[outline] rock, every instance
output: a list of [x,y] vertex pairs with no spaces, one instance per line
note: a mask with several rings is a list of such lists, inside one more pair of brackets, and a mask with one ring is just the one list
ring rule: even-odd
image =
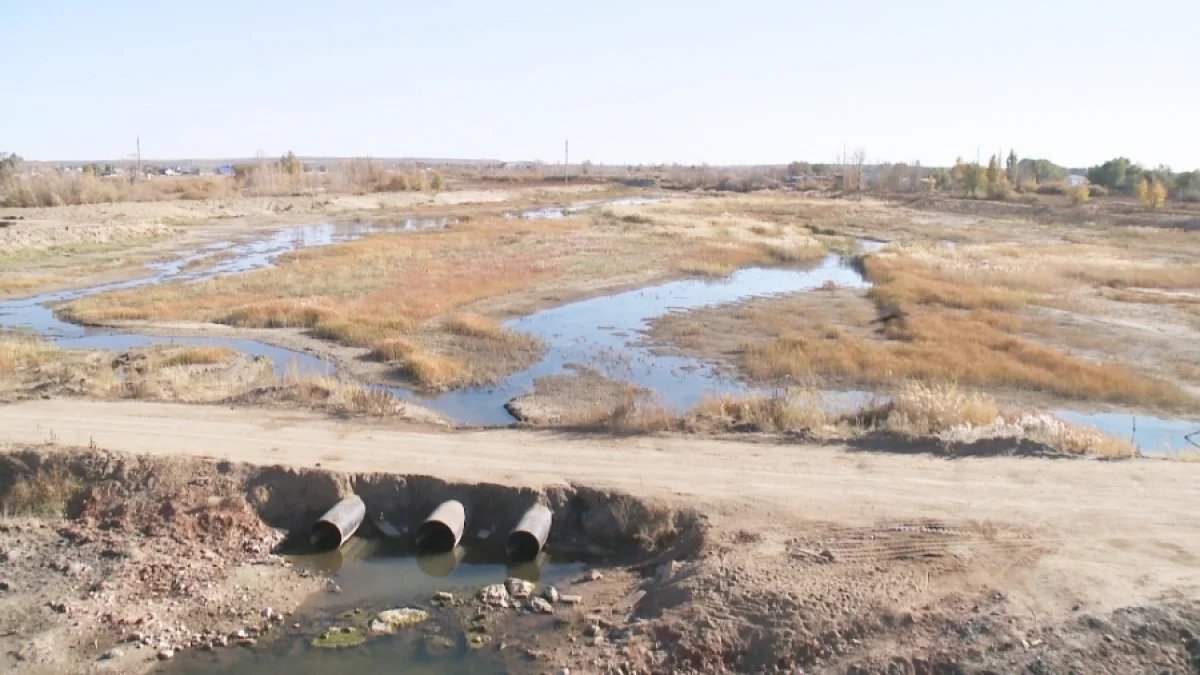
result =
[[477,533],[477,538],[481,540],[487,540],[491,535],[491,531],[484,529],[480,529]]
[[48,603],[48,607],[53,611],[57,613],[66,613],[69,611],[69,607],[66,603],[62,602],[52,602]]
[[645,597],[646,591],[638,589],[633,591],[623,599],[617,606],[617,610],[624,612],[633,609],[641,599]]
[[454,597],[452,593],[442,591],[434,594],[432,598],[433,603],[440,606],[445,606],[453,604],[454,600]]
[[471,649],[476,650],[491,642],[491,637],[485,634],[472,634],[468,639],[468,647]]
[[508,606],[509,592],[504,584],[492,584],[482,589],[479,594],[479,598],[483,603],[493,606],[507,608]]
[[249,636],[246,630],[240,629],[229,636],[234,640],[238,640],[245,639]]
[[506,582],[507,590],[510,596],[514,599],[524,599],[528,598],[533,594],[534,588],[534,584],[527,581],[515,578],[509,578]]
[[665,584],[669,582],[673,576],[679,564],[674,561],[670,560],[661,565],[658,570],[658,584]]
[[582,596],[574,594],[563,594],[559,596],[559,601],[564,604],[575,605],[582,603]]
[[167,649],[163,649],[158,652],[157,655],[158,660],[164,661],[172,659],[176,652],[172,649],[168,648]]
[[536,597],[529,598],[529,608],[536,612],[551,614],[554,610],[552,604],[544,598]]
[[591,582],[600,580],[603,578],[603,574],[596,569],[592,569],[585,572],[581,580],[585,582]]
[[442,655],[454,650],[456,645],[454,641],[443,636],[434,635],[426,636],[426,648],[429,653],[433,655]]
[[6,581],[0,581],[0,591],[5,592],[11,592],[12,588],[10,583]]
[[555,675],[571,675],[571,670],[567,667],[562,667],[556,671]]
[[244,639],[238,640],[237,645],[247,647],[253,647],[256,643],[256,639],[252,638],[246,638]]
[[383,611],[378,614],[375,620],[370,623],[369,630],[374,634],[392,634],[398,630],[416,625],[428,619],[429,613],[424,610],[413,608],[398,608]]
[[100,657],[101,660],[110,660],[117,659],[121,658],[124,654],[122,650],[117,648],[113,648],[103,653]]
[[556,587],[549,585],[543,589],[543,597],[551,603],[556,603],[559,601],[560,595]]
[[262,612],[262,616],[269,621],[281,617],[270,607],[266,607]]

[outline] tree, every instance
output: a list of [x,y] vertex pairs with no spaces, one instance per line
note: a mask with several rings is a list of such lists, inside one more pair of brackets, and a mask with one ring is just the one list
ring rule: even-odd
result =
[[813,172],[813,168],[809,163],[801,161],[793,161],[788,166],[788,173],[789,177],[793,176],[808,175]]
[[1167,191],[1164,183],[1156,179],[1151,180],[1143,176],[1135,183],[1134,190],[1136,196],[1139,202],[1148,209],[1154,210],[1162,207],[1166,202]]
[[0,152],[0,180],[6,179],[19,173],[23,165],[23,159],[14,153],[8,153]]
[[1006,164],[1006,171],[1009,182],[1014,185],[1019,185],[1020,181],[1020,165],[1015,150],[1010,150]]
[[293,152],[290,151],[282,156],[278,162],[279,168],[285,172],[291,174],[299,174],[304,172],[304,164],[297,158]]
[[1150,193],[1151,203],[1149,208],[1158,209],[1165,205],[1168,194],[1165,184],[1160,180],[1155,179],[1151,186]]
[[1080,205],[1089,201],[1090,197],[1090,188],[1086,185],[1077,185],[1068,188],[1066,192],[1071,204],[1076,205]]
[[986,180],[988,186],[998,186],[1001,182],[1001,175],[998,157],[991,154],[986,171]]
[[846,174],[843,179],[844,185],[847,189],[852,189],[861,190],[863,187],[863,168],[866,158],[866,149],[858,148],[850,155],[850,167],[846,169]]
[[586,177],[591,175],[593,167],[593,163],[589,160],[585,160],[581,165],[581,174]]
[[442,173],[439,171],[434,171],[431,181],[431,188],[435,191],[441,191],[444,187],[444,179]]
[[1022,179],[1032,177],[1035,182],[1039,183],[1058,182],[1065,181],[1069,173],[1067,168],[1057,165],[1045,159],[1031,159],[1027,158],[1019,160],[1017,168],[1018,174]]
[[1112,190],[1131,191],[1137,192],[1141,181],[1143,170],[1139,165],[1124,157],[1119,157],[1108,161],[1101,165],[1089,168],[1086,175],[1089,182],[1107,187]]

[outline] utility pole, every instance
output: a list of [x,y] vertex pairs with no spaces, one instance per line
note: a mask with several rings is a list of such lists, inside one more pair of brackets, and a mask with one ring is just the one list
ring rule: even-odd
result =
[[564,141],[564,183],[569,185],[569,139]]
[[136,153],[137,157],[136,164],[136,171],[133,179],[132,180],[134,183],[140,176],[142,171],[142,167],[140,147],[140,134],[138,134],[136,138]]

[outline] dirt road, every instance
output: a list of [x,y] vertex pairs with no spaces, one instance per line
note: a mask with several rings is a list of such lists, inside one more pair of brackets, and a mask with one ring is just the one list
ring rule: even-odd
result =
[[[343,422],[298,412],[133,402],[91,402],[52,400],[0,407],[0,441],[61,443],[149,454],[211,457],[258,463],[431,475],[452,480],[492,482],[533,487],[565,482],[618,489],[698,507],[726,527],[803,529],[807,522],[857,527],[921,519],[999,527],[1020,534],[1018,547],[1050,544],[1053,553],[1042,558],[1030,583],[1031,598],[1059,597],[1069,588],[1070,601],[1110,607],[1175,593],[1200,594],[1200,465],[1150,460],[1113,462],[1005,457],[948,460],[924,454],[908,455],[855,452],[851,448],[733,442],[673,436],[620,439],[509,430],[434,434],[361,421]],[[1000,544],[984,538],[974,543],[981,554]]]

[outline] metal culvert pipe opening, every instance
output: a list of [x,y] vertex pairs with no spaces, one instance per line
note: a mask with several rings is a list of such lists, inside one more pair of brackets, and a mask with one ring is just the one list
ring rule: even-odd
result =
[[531,561],[535,559],[547,540],[551,528],[552,518],[552,511],[545,504],[535,504],[524,513],[520,520],[510,533],[506,542],[506,552],[510,560],[518,562]]
[[422,551],[435,552],[445,552],[453,550],[458,544],[462,537],[465,527],[465,506],[457,500],[448,500],[437,507],[418,528],[415,542],[418,549]]
[[311,526],[310,533],[310,541],[314,547],[322,549],[334,549],[338,548],[355,533],[365,517],[365,505],[362,499],[356,495],[352,495],[339,502]]

